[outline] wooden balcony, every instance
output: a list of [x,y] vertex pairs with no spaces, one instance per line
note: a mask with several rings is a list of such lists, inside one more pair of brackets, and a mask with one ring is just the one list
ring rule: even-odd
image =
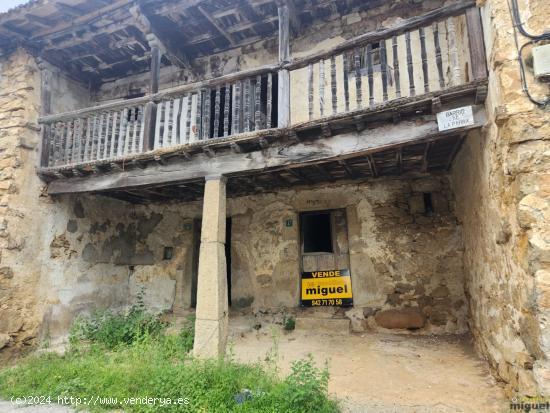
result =
[[[136,187],[197,181],[210,173],[225,173],[236,177],[285,166],[294,171],[289,174],[302,182],[313,182],[294,168],[310,160],[319,163],[337,162],[341,171],[324,170],[320,175],[330,181],[340,176],[376,176],[387,170],[389,174],[407,172],[414,169],[447,168],[465,131],[472,126],[445,133],[435,131],[420,124],[442,108],[483,103],[486,84],[486,68],[479,12],[471,3],[449,6],[403,22],[395,27],[364,34],[343,43],[333,49],[304,58],[160,91],[143,97],[41,118],[43,138],[39,173],[48,180],[55,180],[50,185],[50,193],[109,191],[128,186]],[[314,148],[320,141],[351,133],[364,135],[356,147],[336,146],[322,154]],[[360,157],[367,166],[365,173],[351,173],[347,162],[356,162]],[[287,148],[287,156],[271,158],[265,154],[282,147]],[[383,166],[383,150],[391,150],[391,168]],[[428,157],[429,147],[436,148],[440,139],[442,144],[439,156]],[[476,111],[476,128],[483,123],[482,108]],[[418,124],[417,130],[403,135],[402,127],[410,128],[410,124]],[[386,132],[377,138],[380,128],[386,128]],[[372,156],[376,151],[380,163]],[[150,174],[159,174],[152,180]]]

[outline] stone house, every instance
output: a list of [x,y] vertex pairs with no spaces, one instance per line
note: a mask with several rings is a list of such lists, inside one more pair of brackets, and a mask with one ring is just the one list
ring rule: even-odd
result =
[[[506,0],[469,1],[289,0],[36,0],[0,15],[0,343],[4,354],[65,336],[75,315],[98,308],[127,309],[141,290],[150,309],[176,315],[197,309],[195,354],[208,357],[224,351],[229,313],[287,314],[345,320],[353,331],[409,331],[413,334],[472,333],[478,350],[511,392],[533,395],[550,393],[550,272],[549,143],[548,82],[533,74],[533,50],[548,43],[550,12],[545,0],[512,1],[512,15]],[[353,306],[302,309],[301,273],[348,269],[353,287]],[[520,68],[516,38],[523,50]]]

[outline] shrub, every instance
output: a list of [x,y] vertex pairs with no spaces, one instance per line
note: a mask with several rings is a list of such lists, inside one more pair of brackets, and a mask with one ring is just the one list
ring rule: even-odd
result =
[[97,311],[93,313],[88,317],[84,316],[77,317],[71,328],[69,340],[73,346],[84,340],[102,344],[111,349],[121,344],[130,344],[146,336],[157,336],[166,326],[157,315],[152,314],[146,310],[143,300],[143,289],[138,295],[137,303],[133,305],[127,313],[117,313],[109,310]]
[[284,319],[284,329],[288,331],[293,331],[295,328],[295,320],[293,317],[289,317]]

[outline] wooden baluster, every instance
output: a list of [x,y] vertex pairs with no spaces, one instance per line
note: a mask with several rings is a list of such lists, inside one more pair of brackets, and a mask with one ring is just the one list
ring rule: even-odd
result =
[[161,147],[161,125],[163,106],[164,106],[164,102],[160,102],[157,106],[156,115],[155,125],[154,142],[154,149]]
[[422,67],[424,82],[424,92],[427,93],[429,92],[429,78],[428,67],[427,54],[426,45],[425,32],[424,28],[419,28],[419,33],[421,49]]
[[56,147],[58,140],[58,136],[59,122],[56,122],[53,126],[52,136],[50,148],[50,153],[49,166],[55,166],[57,161],[56,156]]
[[139,153],[144,152],[145,144],[145,105],[141,105],[138,109],[138,113],[139,113],[137,121],[139,130],[139,138],[138,145],[135,152]]
[[308,109],[309,119],[312,120],[313,118],[313,96],[314,92],[313,87],[313,65],[311,62],[308,66]]
[[337,113],[337,88],[336,67],[336,57],[333,55],[330,60],[331,60],[331,83],[332,105],[332,113],[335,114]]
[[439,24],[440,23],[436,22],[432,24],[432,28],[434,39],[434,43],[436,59],[436,63],[438,72],[438,76],[440,89],[444,89],[445,85],[441,49],[439,35]]
[[373,58],[373,52],[372,45],[368,44],[366,48],[366,55],[367,75],[368,79],[369,99],[369,106],[372,107],[374,106],[374,81]]
[[233,122],[232,135],[240,133],[240,122],[241,108],[240,104],[242,92],[241,87],[241,82],[237,81],[233,86],[233,118],[232,116]]
[[205,90],[203,94],[204,107],[203,110],[203,127],[201,135],[204,140],[210,139],[210,133],[211,107],[212,99],[210,90]]
[[223,123],[223,136],[226,137],[229,135],[229,117],[231,106],[231,85],[228,83],[226,83],[224,89],[224,103],[223,110],[224,114]]
[[386,44],[385,40],[381,40],[379,43],[380,62],[381,66],[382,89],[383,93],[383,101],[388,101],[388,72],[387,57]]
[[92,125],[92,120],[91,116],[88,116],[86,120],[86,134],[84,152],[82,158],[82,162],[87,162],[89,157],[91,143]]
[[458,45],[456,29],[454,17],[447,18],[447,34],[449,46],[450,65],[451,79],[451,86],[458,86],[461,82],[461,74],[459,57],[458,50]]
[[197,115],[198,109],[197,111],[199,99],[199,93],[195,93],[191,95],[191,107],[190,122],[189,141],[192,142],[198,140],[198,136],[199,126],[197,123],[197,116],[201,114]]
[[110,130],[112,127],[111,122],[112,124],[112,112],[107,112],[106,117],[105,133],[105,137],[103,149],[102,159],[106,159],[108,156],[109,149],[110,145],[109,144],[112,139],[112,133],[111,135]]
[[250,79],[246,79],[244,83],[244,105],[243,109],[244,113],[243,115],[244,119],[244,132],[249,132],[250,130],[250,100],[251,96],[250,91]]
[[221,102],[221,87],[217,85],[215,93],[214,108],[214,123],[213,127],[212,136],[213,138],[217,138],[219,135],[220,122]]
[[266,111],[266,128],[269,128],[268,129],[272,127],[272,94],[273,90],[271,89],[273,88],[272,81],[272,73],[268,73],[267,78],[267,90]]
[[116,155],[116,146],[117,138],[118,122],[119,118],[118,117],[118,111],[113,111],[112,118],[112,125],[111,138],[110,145],[109,158],[114,158]]
[[101,147],[103,136],[103,131],[105,120],[105,113],[101,113],[99,120],[98,130],[97,137],[95,152],[95,159],[98,160],[101,158]]
[[178,132],[179,118],[181,117],[180,110],[180,103],[181,99],[182,98],[178,97],[173,99],[174,105],[173,104],[172,126],[171,145],[175,145],[179,144],[178,139],[179,135]]
[[324,116],[325,84],[325,73],[324,69],[325,63],[322,59],[319,63],[319,96],[320,114],[322,118]]
[[255,124],[255,130],[263,129],[262,125],[263,125],[261,109],[261,97],[262,79],[261,75],[256,76],[255,91],[254,95],[255,99],[255,118],[254,116]]
[[357,107],[359,110],[362,106],[362,90],[361,67],[361,61],[359,49],[354,49],[354,61],[355,75],[356,93],[356,97]]
[[164,101],[164,110],[163,127],[162,140],[161,147],[166,147],[170,145],[169,137],[170,129],[170,123],[171,109],[172,99]]
[[181,106],[180,127],[180,144],[184,144],[188,142],[188,135],[187,137],[188,130],[189,110],[190,100],[187,95],[182,98]]
[[82,138],[82,120],[81,118],[77,118],[76,120],[75,118],[74,141],[72,159],[73,164],[74,163],[78,163],[80,162],[80,158]]
[[125,154],[124,150],[125,146],[126,128],[128,120],[128,110],[129,109],[125,108],[122,110],[121,117],[118,144],[118,156],[121,156]]
[[196,95],[196,118],[195,122],[196,128],[195,139],[197,140],[201,140],[203,135],[202,134],[202,130],[203,108],[203,91],[198,91]]
[[408,75],[410,92],[410,96],[415,96],[415,84],[414,79],[413,64],[411,46],[411,41],[410,32],[405,32],[406,45],[407,61]]
[[134,108],[134,112],[132,116],[133,127],[132,138],[132,144],[131,153],[137,153],[140,142],[139,134],[138,133],[140,113],[140,107],[138,106]]
[[343,68],[344,72],[343,75],[344,83],[343,87],[344,87],[345,110],[347,113],[350,109],[350,105],[349,84],[349,75],[350,67],[349,62],[348,55],[347,51],[342,54],[343,60]]
[[99,127],[101,116],[100,114],[96,114],[95,116],[94,114],[93,125],[91,144],[90,153],[89,157],[89,161],[92,161],[96,159],[97,149],[97,143],[99,131]]
[[401,97],[401,93],[400,78],[398,50],[397,36],[393,36],[392,40],[393,58],[393,69],[394,79],[395,85],[396,97],[399,98]]
[[128,112],[126,118],[125,136],[124,147],[124,155],[125,155],[129,154],[130,150],[130,138],[132,123],[133,109],[129,107]]
[[74,142],[74,120],[68,120],[67,123],[67,134],[65,152],[65,164],[71,164],[72,162],[72,154]]

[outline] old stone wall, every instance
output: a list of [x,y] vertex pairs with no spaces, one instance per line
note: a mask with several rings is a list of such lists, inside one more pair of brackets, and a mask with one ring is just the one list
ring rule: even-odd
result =
[[[497,374],[507,385],[507,391],[530,395],[550,394],[550,264],[550,177],[549,173],[550,127],[548,108],[538,108],[530,102],[522,91],[511,17],[506,0],[487,0],[482,9],[489,70],[489,95],[486,103],[489,122],[481,134],[473,133],[467,139],[454,164],[452,180],[457,202],[457,214],[463,226],[467,293],[471,316],[471,327],[478,349],[487,358]],[[550,10],[545,0],[519,1],[523,20],[531,33],[538,34],[549,28]],[[535,81],[527,64],[527,74],[530,90],[535,95],[542,96],[550,94],[549,86]],[[527,39],[520,37],[520,45]]]
[[[297,307],[299,300],[300,246],[299,211],[345,209],[347,215],[350,263],[354,294],[354,309],[347,313],[355,330],[378,329],[390,325],[375,317],[377,313],[392,309],[416,309],[426,321],[424,332],[465,332],[467,311],[463,282],[461,229],[453,213],[454,200],[445,176],[414,179],[382,179],[359,184],[337,185],[314,189],[300,189],[230,200],[228,205],[232,223],[232,301],[235,308],[249,306],[256,311],[266,312],[282,306]],[[434,212],[425,212],[424,195],[430,193]],[[286,226],[287,220],[292,220],[292,226]]]

